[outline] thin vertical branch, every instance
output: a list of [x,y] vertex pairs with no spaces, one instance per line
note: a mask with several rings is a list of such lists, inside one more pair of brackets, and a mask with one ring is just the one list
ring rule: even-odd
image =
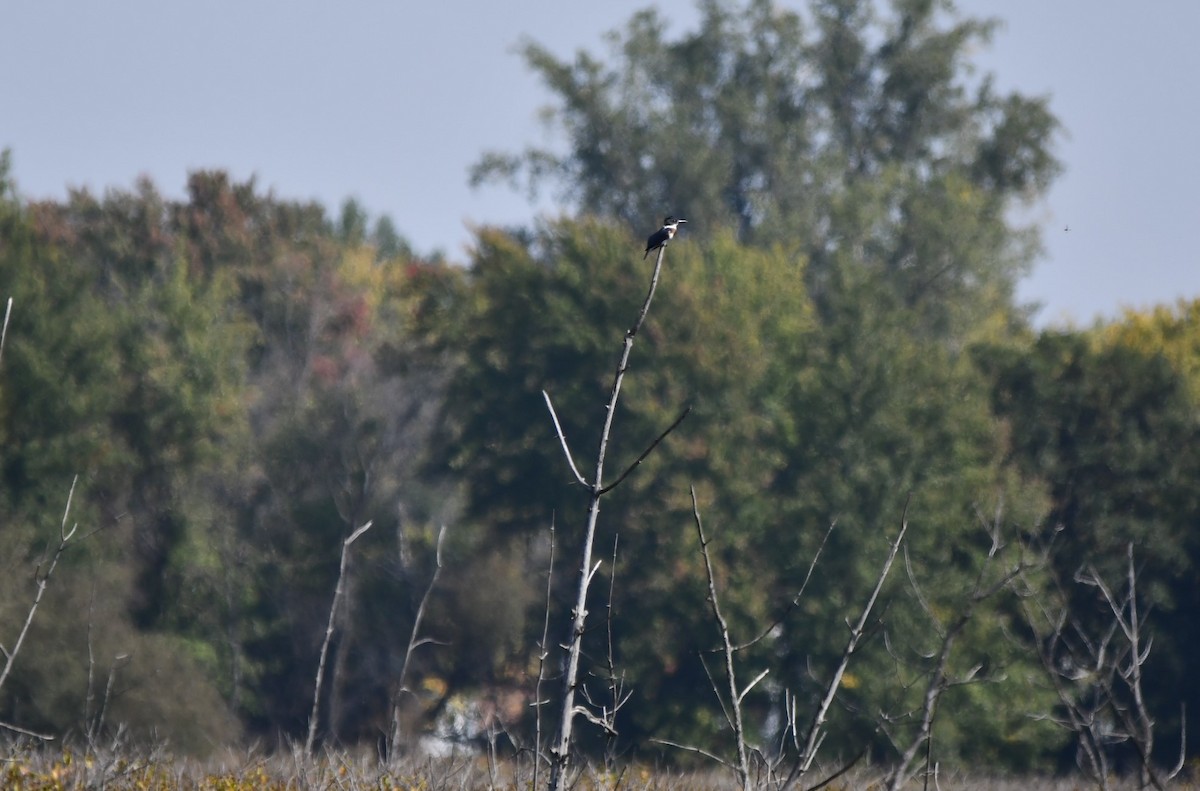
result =
[[349,546],[371,527],[373,522],[369,521],[350,534],[343,542],[338,576],[325,634],[320,653],[308,730],[304,753],[306,758],[311,758],[318,721],[320,696],[328,650],[335,627],[335,621],[344,590],[344,581],[348,560]]
[[902,515],[899,533],[890,547],[889,553],[878,576],[875,586],[852,630],[838,666],[831,678],[820,704],[812,717],[804,746],[793,769],[784,784],[784,788],[788,787],[809,770],[815,758],[817,749],[823,737],[822,733],[827,714],[836,696],[851,658],[857,649],[866,628],[867,622],[889,573],[907,531],[907,515],[910,497],[906,500]]
[[604,492],[603,474],[613,421],[634,341],[647,316],[660,276],[665,248],[659,248],[648,291],[640,311],[634,323],[625,334],[622,351],[614,375],[598,445],[594,477],[591,485],[580,565],[578,589],[567,642],[568,654],[563,682],[559,732],[551,749],[552,763],[549,785],[550,791],[559,791],[569,759],[574,717],[576,713],[575,696],[577,690],[580,654],[587,613],[586,606],[588,589],[593,573],[592,553],[601,498]]
[[535,747],[534,764],[531,788],[537,790],[540,767],[542,759],[542,708],[545,702],[542,698],[542,685],[544,681],[545,663],[548,656],[548,644],[552,587],[554,568],[556,523],[553,518],[550,527],[550,553],[547,577],[544,620],[542,638],[539,646],[538,667],[534,704],[535,710]]
[[23,626],[11,651],[5,650],[0,645],[0,650],[4,650],[6,659],[3,671],[0,671],[0,689],[2,689],[9,676],[42,600],[49,580],[54,571],[61,556],[68,546],[76,531],[78,525],[73,525],[69,531],[66,528],[73,495],[78,479],[77,474],[73,479],[68,495],[60,528],[60,541],[44,573],[39,570],[35,572],[36,582],[36,592]]
[[395,758],[399,753],[402,725],[400,711],[400,697],[406,690],[406,676],[414,650],[431,640],[417,638],[423,620],[429,599],[436,585],[443,567],[442,558],[442,549],[446,528],[443,524],[439,530],[435,553],[435,567],[429,583],[424,592],[417,608],[397,682],[397,690],[393,708],[393,719],[391,748],[390,753]]
[[9,297],[7,301],[2,327],[0,327],[0,359],[2,359],[3,349],[12,308],[13,302],[12,297]]
[[737,757],[736,773],[740,784],[744,791],[750,791],[751,783],[742,719],[741,704],[744,693],[740,693],[738,689],[733,661],[734,649],[729,633],[728,624],[720,609],[715,583],[715,578],[708,548],[709,542],[704,533],[694,486],[690,488],[694,520],[704,560],[708,583],[708,599],[721,636],[728,688],[730,714],[736,743]]

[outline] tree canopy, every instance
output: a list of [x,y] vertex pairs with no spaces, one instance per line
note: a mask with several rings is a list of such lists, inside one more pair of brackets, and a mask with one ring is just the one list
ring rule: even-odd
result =
[[617,219],[636,232],[668,211],[691,219],[688,234],[705,236],[731,227],[743,243],[802,245],[807,257],[806,277],[821,290],[847,266],[866,268],[887,284],[893,298],[920,311],[934,331],[960,335],[981,317],[1011,303],[1013,283],[1029,266],[1037,246],[1032,235],[1009,224],[1013,204],[1037,199],[1060,168],[1051,150],[1058,125],[1044,98],[998,94],[988,76],[973,76],[970,51],[988,40],[994,23],[956,17],[946,4],[923,0],[894,1],[884,14],[869,0],[822,0],[802,14],[766,0],[738,3],[703,0],[699,28],[669,40],[666,21],[654,10],[640,12],[610,38],[611,54],[605,61],[583,50],[567,62],[536,42],[525,42],[521,53],[555,98],[547,113],[551,127],[567,139],[566,153],[535,147],[519,154],[489,153],[473,169],[474,182],[524,179],[533,188],[549,183],[581,211]]

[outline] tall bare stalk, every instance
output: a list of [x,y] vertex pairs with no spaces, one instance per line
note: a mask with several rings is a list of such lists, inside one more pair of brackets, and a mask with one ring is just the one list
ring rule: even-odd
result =
[[565,455],[578,483],[590,489],[585,532],[582,546],[576,602],[572,612],[572,620],[566,644],[567,654],[563,679],[559,728],[551,748],[551,768],[549,788],[554,791],[560,788],[569,761],[574,719],[577,713],[594,719],[590,711],[575,703],[578,681],[580,655],[587,614],[586,606],[589,587],[600,564],[592,559],[595,534],[601,498],[621,483],[686,416],[687,410],[649,446],[624,472],[608,485],[604,483],[604,470],[613,421],[634,341],[646,318],[659,281],[665,246],[658,251],[648,291],[634,324],[625,333],[622,349],[614,375],[598,445],[594,476],[589,484],[579,472],[548,394],[543,393]]
[[743,689],[739,691],[734,668],[734,647],[730,637],[728,625],[720,609],[713,569],[708,549],[709,542],[705,535],[696,499],[695,489],[693,485],[690,490],[695,524],[704,560],[708,583],[708,599],[721,636],[727,683],[728,705],[725,709],[725,715],[734,733],[736,743],[737,759],[735,770],[740,784],[744,791],[749,791],[752,787],[742,718],[741,703],[747,693],[767,674],[765,670]]
[[397,681],[397,689],[393,704],[392,738],[390,745],[390,753],[393,758],[399,756],[400,742],[402,734],[401,697],[407,691],[406,678],[411,658],[416,648],[435,641],[431,638],[422,638],[418,636],[430,597],[438,581],[442,568],[442,547],[446,529],[444,525],[440,528],[437,540],[435,557],[436,563],[434,571],[417,608],[405,653]]
[[60,541],[43,573],[40,565],[35,573],[36,583],[36,592],[25,621],[11,650],[6,649],[0,644],[0,650],[5,656],[5,663],[0,675],[0,689],[2,689],[9,676],[42,600],[50,578],[54,571],[61,556],[67,548],[76,532],[77,525],[73,525],[68,531],[66,527],[75,488],[78,478],[76,474],[70,488],[60,527]]
[[542,758],[542,707],[547,701],[542,700],[542,686],[545,679],[545,666],[548,655],[548,642],[552,585],[554,571],[555,545],[555,522],[552,518],[550,529],[550,541],[543,629],[538,656],[538,672],[534,695],[535,721],[534,759],[531,789],[537,789]]
[[13,299],[10,297],[7,301],[2,327],[0,327],[0,359],[2,359],[3,350],[13,303]]
[[865,632],[868,620],[897,555],[908,528],[907,520],[908,500],[902,513],[900,530],[890,547],[889,553],[878,576],[875,586],[851,632],[839,663],[827,686],[824,696],[810,721],[804,746],[801,750],[793,768],[783,785],[787,789],[811,768],[825,733],[824,726],[828,712],[836,696],[849,663]]
[[371,527],[373,522],[369,521],[352,532],[343,542],[338,576],[326,630],[320,654],[315,683],[313,702],[310,715],[308,732],[304,752],[306,758],[311,758],[316,732],[319,712],[320,694],[324,676],[328,650],[335,627],[337,613],[344,591],[344,580],[347,569],[349,546]]

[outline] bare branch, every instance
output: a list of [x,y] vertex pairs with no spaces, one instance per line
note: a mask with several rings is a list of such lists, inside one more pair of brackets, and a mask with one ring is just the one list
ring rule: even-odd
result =
[[11,650],[4,651],[6,660],[3,671],[0,671],[0,689],[2,689],[12,669],[33,621],[37,610],[44,596],[49,579],[53,573],[61,556],[67,548],[76,531],[77,524],[67,531],[66,526],[75,489],[78,479],[77,474],[73,479],[68,495],[60,529],[60,542],[55,550],[45,571],[41,573],[40,566],[35,576],[36,593],[29,609],[23,626]]
[[52,741],[56,738],[52,735],[43,734],[4,722],[0,722],[0,729],[6,730],[11,732],[45,741]]
[[744,687],[739,694],[737,699],[737,703],[741,703],[747,693],[748,693],[770,673],[769,669],[765,669]]
[[313,703],[310,714],[308,732],[304,752],[306,757],[311,757],[315,739],[319,710],[320,696],[328,650],[335,627],[337,613],[344,591],[344,580],[348,563],[348,554],[350,545],[373,525],[369,521],[350,534],[343,542],[338,577],[328,619],[327,626],[320,654],[314,689]]
[[756,644],[762,640],[784,621],[788,614],[798,606],[805,591],[824,548],[836,524],[836,520],[832,520],[826,531],[811,561],[804,579],[799,589],[784,612],[756,636],[750,640],[734,647],[735,652],[744,650]]
[[1186,703],[1181,701],[1180,753],[1178,761],[1167,776],[1167,780],[1174,780],[1180,773],[1184,767],[1186,762]]
[[0,326],[0,359],[2,359],[3,349],[12,308],[13,302],[12,297],[8,297],[2,328]]
[[645,320],[655,293],[661,272],[665,248],[660,246],[646,296],[634,324],[625,333],[622,349],[615,371],[598,444],[594,479],[590,487],[590,494],[580,562],[579,583],[567,645],[567,658],[563,681],[559,730],[551,749],[552,763],[548,786],[551,791],[558,791],[563,781],[569,761],[574,717],[577,712],[574,700],[576,692],[583,635],[585,631],[587,594],[592,575],[592,557],[600,500],[605,491],[603,473],[613,423],[624,377],[627,371],[634,340]]
[[445,644],[430,638],[417,639],[429,599],[436,585],[443,567],[442,558],[442,548],[447,526],[442,525],[439,530],[435,553],[435,566],[434,571],[418,605],[406,650],[397,681],[397,690],[393,704],[393,715],[391,752],[393,756],[398,755],[400,738],[402,726],[400,712],[400,697],[406,690],[406,677],[412,655],[417,648],[427,644]]
[[897,555],[908,528],[907,514],[911,493],[905,503],[901,518],[901,526],[896,538],[891,544],[888,555],[879,574],[875,585],[850,635],[838,666],[830,680],[821,702],[811,720],[805,745],[785,783],[785,789],[812,767],[826,717],[836,695],[851,658],[855,652],[866,629],[868,620]]
[[690,752],[696,753],[713,761],[736,771],[736,767],[728,761],[712,753],[700,748],[694,746],[682,744],[665,739],[655,738],[651,738],[650,741],[656,743]]
[[725,669],[727,679],[729,708],[736,742],[737,758],[736,772],[743,789],[749,791],[751,784],[744,734],[741,710],[741,703],[746,691],[766,675],[766,670],[742,692],[738,691],[733,658],[733,647],[729,634],[728,625],[720,609],[714,574],[708,547],[708,541],[704,533],[694,485],[690,489],[695,524],[705,565],[708,583],[708,598],[714,619],[718,627],[724,651]]
[[542,392],[545,402],[553,420],[556,432],[565,455],[573,474],[580,485],[587,486],[587,483],[579,471],[575,463],[564,433],[550,397],[543,388]]
[[534,763],[532,775],[532,789],[539,788],[538,779],[542,756],[542,705],[546,702],[542,698],[542,685],[545,679],[545,661],[548,655],[549,623],[556,543],[555,538],[556,523],[553,515],[550,526],[549,567],[547,571],[543,632],[539,646],[537,679],[535,687],[535,730]]
[[598,494],[602,495],[611,491],[621,484],[675,428],[677,428],[690,413],[693,408],[689,405],[670,426],[657,437],[629,467],[612,483],[602,488]]

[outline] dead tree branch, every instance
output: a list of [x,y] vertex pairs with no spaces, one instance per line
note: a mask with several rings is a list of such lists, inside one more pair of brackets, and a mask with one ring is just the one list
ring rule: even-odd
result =
[[1013,566],[990,580],[990,573],[1005,545],[1001,539],[1002,515],[998,510],[994,519],[984,525],[990,539],[990,545],[964,601],[955,617],[947,623],[941,622],[921,591],[905,549],[905,560],[911,588],[941,641],[933,655],[920,708],[920,720],[916,733],[902,746],[888,730],[886,718],[879,724],[900,754],[899,760],[886,778],[888,791],[897,791],[908,783],[918,772],[911,766],[924,747],[926,776],[929,776],[932,752],[933,728],[939,703],[944,693],[952,687],[986,681],[978,675],[981,666],[974,667],[958,678],[951,677],[948,668],[957,641],[982,604],[1009,587],[1012,581],[1027,569],[1025,558],[1021,556]]
[[13,302],[12,297],[9,297],[6,304],[6,308],[2,327],[0,327],[0,359],[2,359],[3,349],[12,308]]
[[0,647],[5,656],[5,665],[0,674],[0,689],[2,689],[9,676],[16,661],[46,590],[48,582],[56,567],[59,560],[71,542],[77,530],[77,523],[67,530],[66,525],[69,518],[70,508],[78,478],[77,474],[73,479],[68,495],[60,527],[60,540],[44,572],[41,569],[41,563],[35,573],[35,581],[36,591],[24,623],[11,650]]
[[783,788],[788,788],[811,768],[824,734],[824,726],[828,712],[836,696],[845,672],[865,633],[868,620],[892,567],[908,528],[907,515],[911,495],[906,501],[902,514],[900,530],[892,543],[887,557],[878,576],[875,586],[850,634],[838,665],[830,680],[820,704],[812,716],[803,748],[797,758],[794,766],[783,784]]
[[344,582],[348,561],[349,546],[374,524],[369,521],[355,530],[343,541],[338,578],[328,620],[327,627],[321,649],[315,683],[313,702],[310,715],[308,732],[304,752],[306,758],[311,758],[317,728],[320,698],[328,650],[335,627],[337,613],[344,591]]
[[[734,733],[737,756],[735,771],[743,791],[751,791],[751,782],[742,717],[741,704],[746,693],[766,675],[766,670],[742,690],[738,689],[733,659],[734,647],[730,638],[728,624],[720,609],[713,568],[708,548],[709,541],[705,535],[699,510],[694,485],[690,489],[694,520],[705,565],[708,583],[708,600],[721,638],[727,683],[728,706],[726,713]],[[720,701],[722,694],[714,682],[714,691]]]
[[396,694],[393,700],[393,716],[390,754],[394,757],[399,755],[403,726],[401,714],[401,696],[407,691],[406,678],[412,656],[416,648],[435,641],[431,638],[418,638],[428,602],[440,576],[443,567],[442,558],[442,549],[446,528],[443,524],[439,530],[435,553],[435,569],[417,607],[403,660],[397,680]]
[[550,541],[549,564],[547,575],[544,622],[538,657],[538,672],[534,695],[535,719],[534,763],[531,789],[538,789],[539,770],[543,759],[542,746],[542,706],[548,702],[542,699],[542,686],[545,679],[545,665],[548,654],[548,648],[551,596],[554,571],[555,545],[555,522],[553,518],[550,527]]
[[[574,701],[578,685],[579,663],[587,615],[586,605],[589,586],[595,572],[592,557],[600,500],[612,487],[605,487],[603,474],[613,422],[624,378],[626,373],[634,341],[646,318],[657,287],[662,267],[664,248],[659,249],[646,297],[634,323],[625,333],[622,350],[615,370],[597,450],[594,478],[591,485],[579,571],[579,584],[566,646],[567,658],[563,680],[559,730],[550,751],[552,760],[549,787],[553,791],[558,791],[563,781],[570,756],[574,718],[581,711]],[[563,440],[564,450],[572,467],[569,450]]]
[[750,640],[734,647],[735,651],[740,651],[751,647],[759,642],[781,625],[789,612],[798,607],[820,557],[836,524],[836,520],[832,520],[816,550],[800,587],[784,611],[769,625]]
[[587,482],[579,471],[574,460],[560,422],[549,394],[543,389],[542,394],[553,421],[555,427],[556,433],[567,461],[576,480],[580,485],[587,486]]
[[1065,713],[1065,717],[1049,718],[1075,735],[1079,756],[1076,763],[1103,789],[1108,788],[1112,745],[1129,742],[1138,759],[1139,787],[1152,786],[1161,790],[1181,770],[1186,758],[1186,741],[1181,737],[1179,762],[1168,774],[1153,765],[1154,723],[1142,690],[1142,679],[1153,641],[1145,640],[1145,616],[1139,600],[1133,546],[1127,544],[1124,592],[1116,593],[1092,565],[1074,575],[1076,584],[1096,589],[1108,608],[1112,619],[1098,630],[1088,628],[1072,611],[1070,597],[1056,579],[1058,602],[1050,606],[1034,592],[1027,593],[1021,607],[1034,636],[1039,658]]

